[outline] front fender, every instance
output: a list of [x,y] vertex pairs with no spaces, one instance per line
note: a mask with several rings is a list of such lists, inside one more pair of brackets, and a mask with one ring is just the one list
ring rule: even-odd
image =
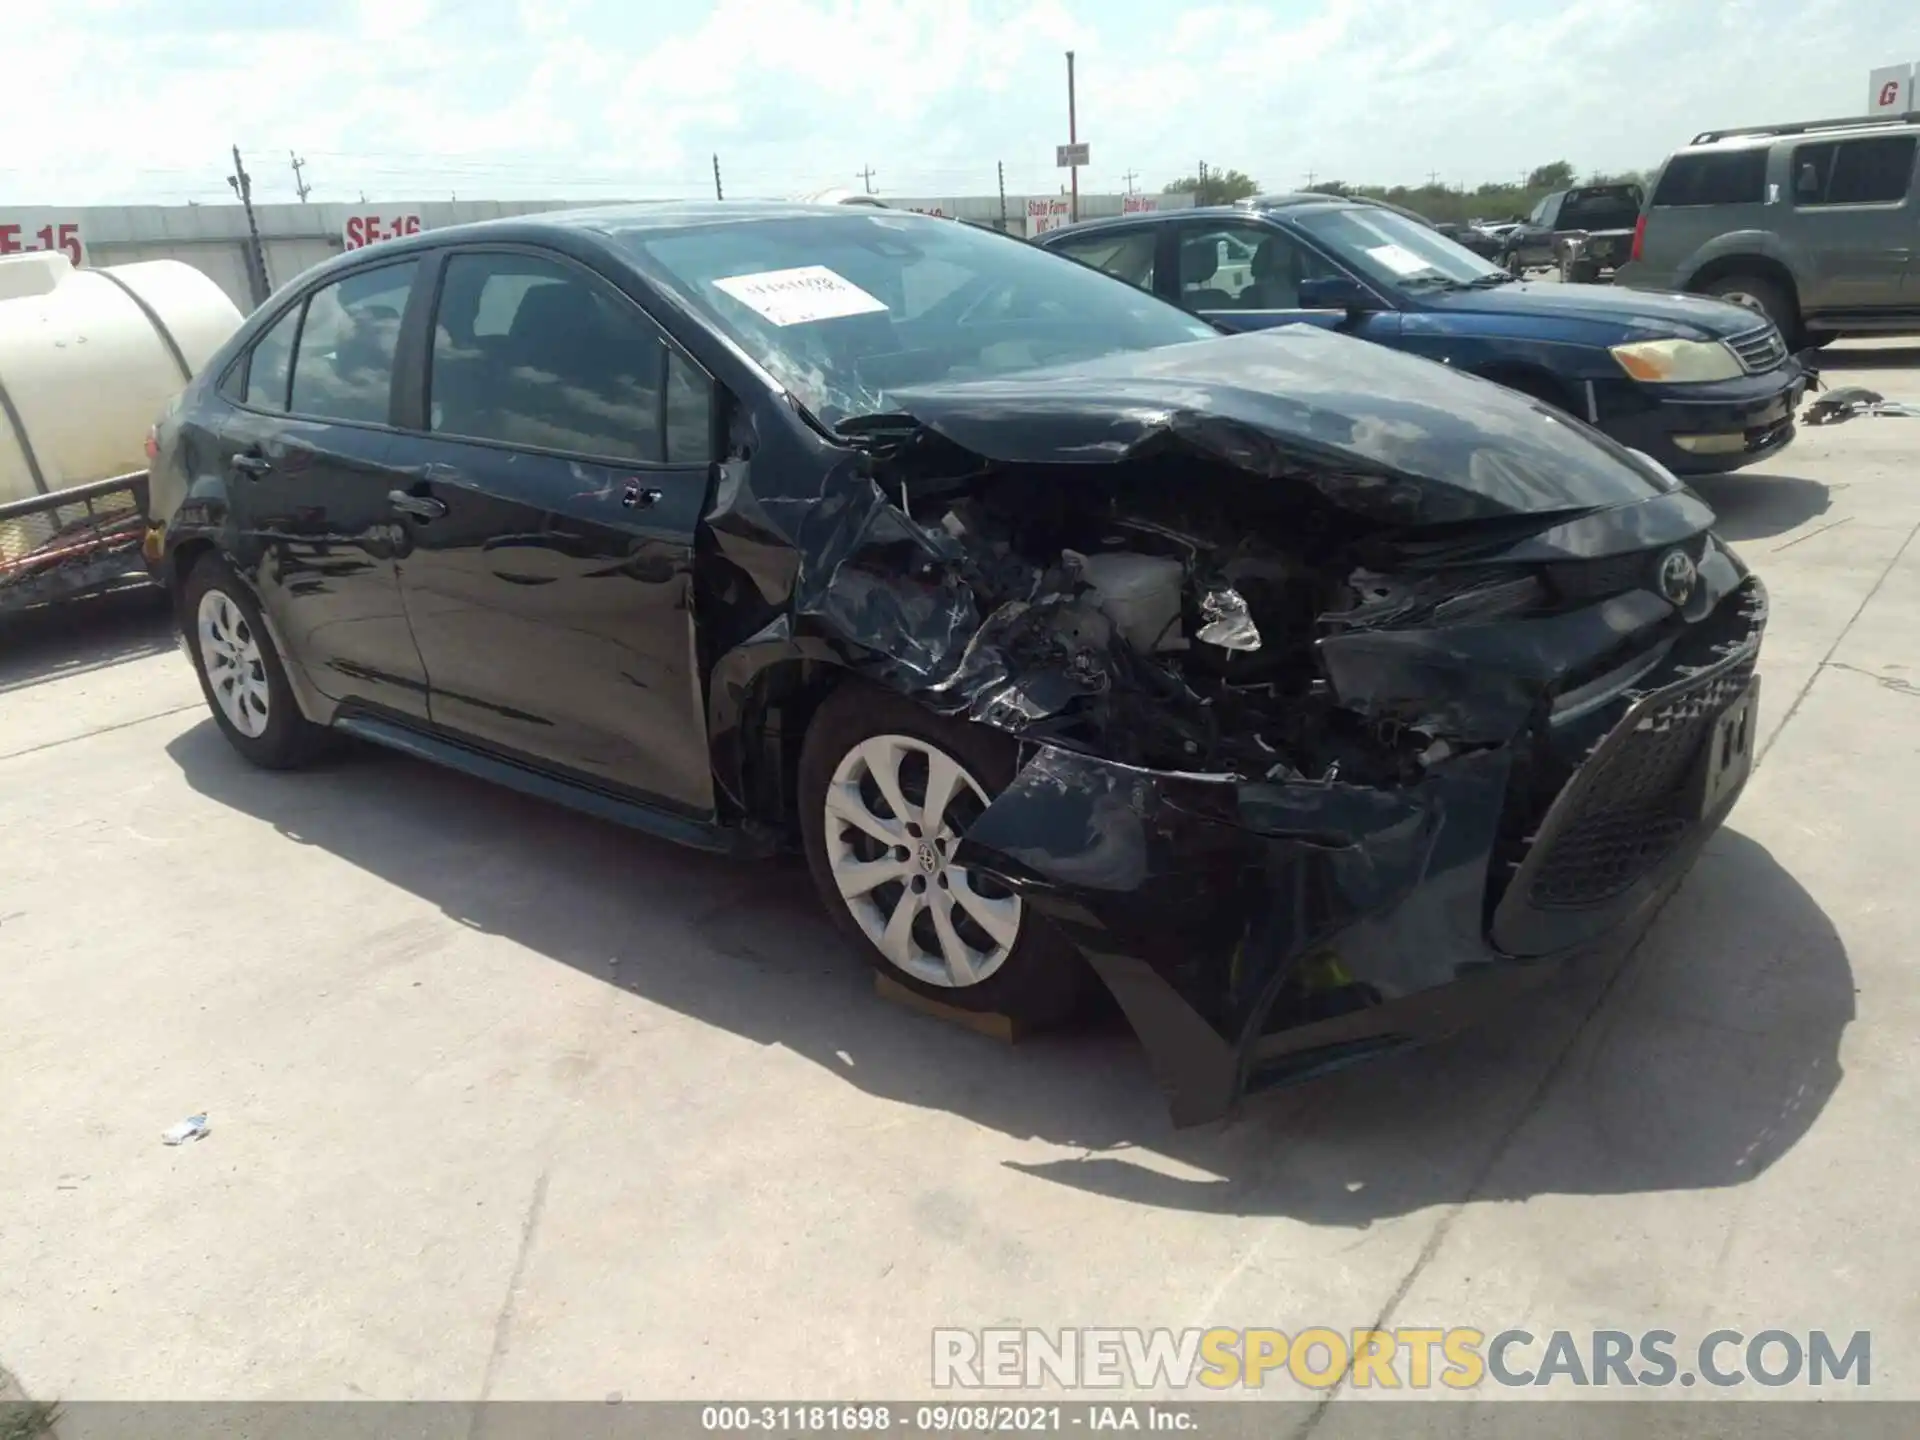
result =
[[1583,325],[1585,333],[1548,335],[1523,320],[1489,316],[1473,317],[1481,323],[1468,327],[1451,318],[1430,314],[1410,314],[1402,317],[1400,349],[1472,374],[1499,367],[1521,367],[1540,370],[1570,384],[1620,379],[1621,371],[1607,348],[1623,338],[1620,326]]

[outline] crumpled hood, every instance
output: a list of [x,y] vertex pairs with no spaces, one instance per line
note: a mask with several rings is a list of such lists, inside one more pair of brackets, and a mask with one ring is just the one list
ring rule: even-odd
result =
[[1762,317],[1729,302],[1708,297],[1614,288],[1610,286],[1519,282],[1481,289],[1437,293],[1420,297],[1428,309],[1447,314],[1529,315],[1544,318],[1563,317],[1619,325],[1623,337],[1713,340],[1751,331],[1763,323]]
[[1127,352],[995,378],[904,388],[891,397],[900,411],[964,448],[991,460],[1040,464],[1117,464],[1153,445],[1185,446],[1259,476],[1305,482],[1336,504],[1386,523],[1422,525],[1619,506],[1664,493],[1668,483],[1612,441],[1550,406],[1442,365],[1303,324],[1149,350]]

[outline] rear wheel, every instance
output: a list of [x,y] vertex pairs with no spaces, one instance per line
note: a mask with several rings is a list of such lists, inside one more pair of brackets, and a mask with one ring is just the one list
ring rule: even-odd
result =
[[327,737],[324,729],[309,722],[299,710],[284,668],[250,592],[223,559],[210,553],[199,560],[188,575],[183,592],[182,616],[200,685],[217,724],[233,747],[249,761],[266,769],[292,768],[308,760]]
[[1798,310],[1783,288],[1776,282],[1763,276],[1736,274],[1722,277],[1703,288],[1705,293],[1742,306],[1772,321],[1783,337],[1791,344],[1800,330]]
[[849,683],[823,703],[808,730],[798,775],[802,831],[810,872],[834,919],[883,974],[918,993],[965,1010],[1005,1014],[1028,1025],[1058,1022],[1078,1008],[1086,971],[1070,945],[1004,885],[954,862],[954,852],[965,832],[1012,778],[1018,749],[1011,737],[973,724],[937,716],[895,694]]

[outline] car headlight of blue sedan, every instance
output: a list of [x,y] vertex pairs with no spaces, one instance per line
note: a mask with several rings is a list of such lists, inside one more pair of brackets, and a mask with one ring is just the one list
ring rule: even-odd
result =
[[1611,346],[1610,353],[1626,372],[1636,380],[1658,383],[1705,383],[1737,379],[1746,373],[1741,361],[1727,345],[1721,342],[1669,339]]

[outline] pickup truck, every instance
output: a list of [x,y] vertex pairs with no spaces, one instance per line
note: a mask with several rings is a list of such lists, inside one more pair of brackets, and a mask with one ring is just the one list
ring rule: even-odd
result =
[[1507,233],[1496,260],[1518,279],[1528,268],[1557,266],[1563,281],[1588,283],[1628,262],[1644,194],[1637,184],[1574,187],[1544,196],[1526,221]]

